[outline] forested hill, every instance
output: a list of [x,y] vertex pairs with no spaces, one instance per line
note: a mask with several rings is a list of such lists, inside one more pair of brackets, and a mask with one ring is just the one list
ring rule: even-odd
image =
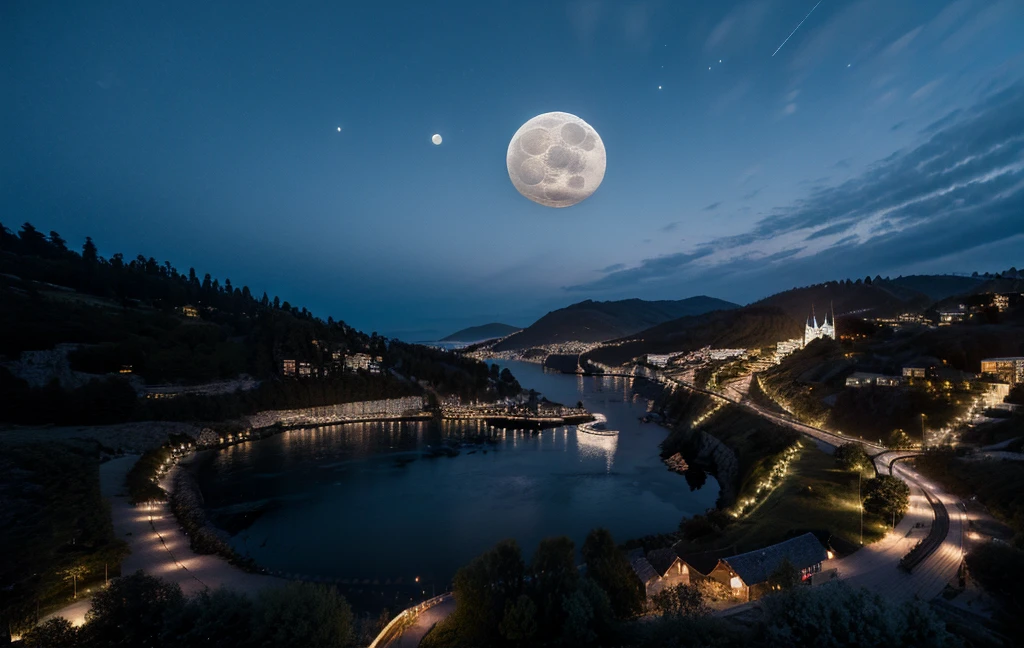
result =
[[627,336],[655,325],[682,317],[701,314],[717,310],[737,308],[737,304],[706,296],[698,296],[682,300],[648,301],[637,299],[601,302],[588,300],[548,313],[528,328],[513,335],[495,346],[496,351],[511,350],[569,341],[600,342]]
[[521,327],[514,326],[501,323],[490,323],[488,324],[466,328],[456,332],[442,339],[441,342],[476,342],[494,339],[504,337],[520,331]]
[[[90,237],[77,253],[55,231],[45,235],[26,222],[16,234],[0,224],[0,422],[98,423],[154,417],[188,420],[220,418],[263,409],[311,406],[424,392],[418,381],[427,381],[434,392],[481,400],[506,395],[519,387],[493,380],[485,364],[441,351],[366,334],[330,317],[324,322],[309,311],[227,279],[223,281],[141,255],[128,261],[121,253],[102,259]],[[194,384],[236,378],[244,374],[262,382],[259,389],[241,394],[152,401],[137,397],[144,386],[163,383]],[[48,352],[45,363],[64,365],[59,381],[32,384],[11,372],[25,351]],[[380,373],[342,371],[340,358],[360,353],[380,358]],[[281,375],[283,358],[310,364],[309,377],[284,379]]]
[[585,354],[584,358],[612,366],[618,366],[642,355],[693,351],[708,346],[715,348],[758,348],[772,345],[779,341],[803,335],[803,323],[791,317],[779,308],[755,306],[712,312],[697,316],[686,317],[666,322]]
[[806,320],[813,310],[820,324],[826,312],[833,310],[837,316],[856,315],[863,317],[883,317],[894,316],[904,312],[923,312],[933,302],[928,296],[907,287],[888,285],[884,279],[877,282],[869,278],[864,280],[833,281],[784,291],[755,302],[752,306],[764,306],[780,308],[791,317],[801,322]]

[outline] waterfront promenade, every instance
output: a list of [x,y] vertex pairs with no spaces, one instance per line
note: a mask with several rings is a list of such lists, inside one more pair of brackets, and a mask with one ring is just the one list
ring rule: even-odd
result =
[[[218,556],[197,554],[190,548],[188,538],[182,531],[166,503],[135,506],[128,499],[125,487],[125,476],[138,459],[134,454],[108,461],[100,465],[100,484],[102,495],[110,505],[114,534],[127,542],[131,553],[122,561],[122,574],[127,575],[139,570],[180,586],[184,594],[193,594],[207,588],[213,589],[224,587],[251,594],[266,587],[285,583],[282,579],[244,572]],[[82,625],[92,601],[85,598],[55,612],[42,619],[62,616],[76,625]],[[178,467],[173,467],[160,484],[169,490],[170,481]]]

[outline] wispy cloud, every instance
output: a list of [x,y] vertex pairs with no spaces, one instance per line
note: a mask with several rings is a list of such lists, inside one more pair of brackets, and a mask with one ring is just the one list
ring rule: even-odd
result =
[[659,231],[664,232],[670,232],[675,230],[679,227],[679,222],[675,221],[677,222],[672,222],[665,225],[660,228],[659,227]]
[[923,85],[910,95],[910,100],[916,100],[925,98],[931,94],[938,87],[942,84],[943,78],[940,77]]
[[923,25],[912,29],[896,40],[883,50],[882,55],[889,57],[894,56],[905,50],[916,37],[920,34],[924,27]]
[[715,202],[708,205],[703,208],[703,211],[713,211],[717,209],[722,203],[719,201],[720,202]]
[[[913,148],[899,151],[875,163],[858,176],[835,186],[812,189],[806,197],[773,212],[747,231],[707,241],[691,251],[645,259],[634,266],[601,273],[599,278],[568,288],[575,291],[625,291],[640,283],[720,278],[722,271],[772,273],[782,276],[811,269],[827,255],[830,268],[878,266],[878,271],[973,249],[1021,234],[1020,219],[1024,211],[1024,84],[1019,83],[990,96],[971,109],[956,111],[934,123],[923,133],[926,139]],[[836,258],[838,251],[856,253]]]

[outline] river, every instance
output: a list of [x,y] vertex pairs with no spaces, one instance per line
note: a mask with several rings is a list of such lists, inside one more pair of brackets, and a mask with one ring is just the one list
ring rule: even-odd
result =
[[[634,394],[631,379],[583,377],[545,372],[539,364],[503,361],[525,388],[535,389],[554,401],[573,405],[581,399],[588,410],[605,414],[617,438],[578,433],[573,425],[539,432],[492,429],[483,424],[365,423],[289,431],[273,437],[216,451],[201,465],[200,482],[211,519],[233,533],[231,544],[267,569],[292,574],[324,576],[351,585],[356,596],[374,592],[382,601],[400,603],[412,587],[443,590],[459,567],[503,538],[516,538],[528,558],[542,537],[567,534],[580,546],[589,529],[603,525],[618,541],[673,530],[682,518],[706,510],[717,500],[718,486],[711,476],[700,490],[691,491],[683,477],[666,470],[657,453],[667,431],[657,425],[640,423],[647,401]],[[493,442],[464,447],[457,457],[423,457],[425,447],[468,438],[487,433]]]

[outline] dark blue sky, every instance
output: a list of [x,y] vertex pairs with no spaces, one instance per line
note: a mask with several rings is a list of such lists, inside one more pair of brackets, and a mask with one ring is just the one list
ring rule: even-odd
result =
[[[703,293],[744,303],[795,285],[862,275],[1005,269],[1024,260],[1024,4],[1016,0],[824,0],[774,58],[776,48],[815,4],[810,0],[727,2],[652,1],[226,2],[35,2],[0,4],[3,79],[0,220],[12,228],[27,220],[47,231],[54,228],[77,247],[90,234],[104,255],[141,253],[215,275],[371,330],[418,340],[493,319],[525,325],[548,310],[587,298],[682,298]],[[605,180],[593,197],[569,209],[546,209],[519,196],[507,177],[504,154],[514,131],[534,114],[555,110],[576,113],[600,132],[609,155]]]

